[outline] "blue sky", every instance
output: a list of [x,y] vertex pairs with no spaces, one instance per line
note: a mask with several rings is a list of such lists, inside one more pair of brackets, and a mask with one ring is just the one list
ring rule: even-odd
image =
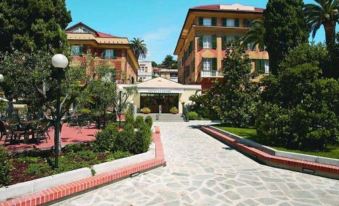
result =
[[[173,54],[176,44],[179,35],[187,13],[190,7],[209,4],[227,4],[238,3],[262,8],[266,7],[267,0],[121,0],[66,0],[67,4],[67,8],[71,11],[73,21],[69,24],[72,25],[81,21],[96,30],[114,35],[127,37],[131,39],[134,37],[140,37],[146,41],[149,53],[146,59],[160,63],[167,54]],[[322,28],[316,35],[315,42],[324,41],[324,32]],[[313,0],[305,0],[304,3],[313,3]]]

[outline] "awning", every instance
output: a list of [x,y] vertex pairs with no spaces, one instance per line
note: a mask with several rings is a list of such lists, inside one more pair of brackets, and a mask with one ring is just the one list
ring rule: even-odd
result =
[[158,88],[138,88],[138,93],[162,93],[167,94],[165,93],[170,94],[181,94],[185,91],[182,89],[174,89]]

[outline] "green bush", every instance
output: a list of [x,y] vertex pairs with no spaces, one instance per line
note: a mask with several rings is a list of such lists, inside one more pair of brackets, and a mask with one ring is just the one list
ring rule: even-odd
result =
[[144,122],[144,118],[141,116],[137,116],[134,123],[134,127],[136,128],[140,128]]
[[187,118],[190,120],[199,120],[200,119],[198,113],[197,113],[193,111],[187,113]]
[[144,121],[143,123],[139,129],[137,130],[136,135],[135,143],[131,146],[133,146],[132,152],[136,154],[141,153],[148,151],[149,146],[151,142],[151,129]]
[[115,143],[113,147],[112,152],[121,151],[130,151],[132,154],[133,152],[131,148],[135,142],[135,130],[133,124],[129,123],[126,123],[124,126],[122,131],[118,133],[118,137],[116,139]]
[[175,114],[177,114],[178,113],[178,109],[175,107],[173,107],[170,109],[170,113]]
[[26,169],[27,174],[32,175],[38,177],[42,177],[50,175],[54,172],[53,171],[49,164],[46,162],[47,163],[41,162],[37,162],[39,163],[33,163],[29,164],[27,170]]
[[153,120],[151,116],[147,116],[145,119],[145,121],[146,125],[150,128],[152,128],[153,122]]
[[118,133],[119,133],[116,125],[112,124],[111,124],[106,127],[106,128],[99,132],[98,132],[96,136],[96,140],[94,144],[96,151],[102,152],[106,151],[110,151],[114,148],[116,139],[117,139]]
[[10,178],[9,174],[11,169],[11,165],[9,155],[5,148],[1,146],[0,147],[0,187],[5,186],[9,184],[11,179]]

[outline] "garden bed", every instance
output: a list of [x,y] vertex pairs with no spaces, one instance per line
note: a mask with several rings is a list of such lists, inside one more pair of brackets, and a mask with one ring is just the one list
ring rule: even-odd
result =
[[328,145],[326,149],[322,151],[314,151],[304,150],[292,149],[274,146],[270,145],[265,142],[260,141],[260,139],[257,135],[256,129],[252,128],[242,128],[228,127],[221,125],[217,125],[216,127],[225,131],[231,132],[244,138],[252,140],[261,144],[266,145],[275,149],[288,152],[300,153],[301,154],[311,155],[325,157],[330,158],[339,159],[339,145]]
[[78,144],[74,145],[70,145],[66,146],[63,150],[63,154],[59,158],[59,163],[60,167],[53,169],[53,163],[54,159],[52,151],[39,151],[37,150],[15,155],[11,155],[9,160],[12,166],[9,173],[9,185],[32,180],[73,170],[80,168],[89,167],[96,164],[110,161],[126,157],[131,156],[131,153],[127,152],[96,152],[91,144]]

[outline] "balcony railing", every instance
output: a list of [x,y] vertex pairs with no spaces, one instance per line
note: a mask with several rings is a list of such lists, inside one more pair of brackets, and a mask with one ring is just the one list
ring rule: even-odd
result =
[[209,71],[201,71],[201,77],[220,77],[224,76],[221,74],[223,73],[215,70],[211,70]]

